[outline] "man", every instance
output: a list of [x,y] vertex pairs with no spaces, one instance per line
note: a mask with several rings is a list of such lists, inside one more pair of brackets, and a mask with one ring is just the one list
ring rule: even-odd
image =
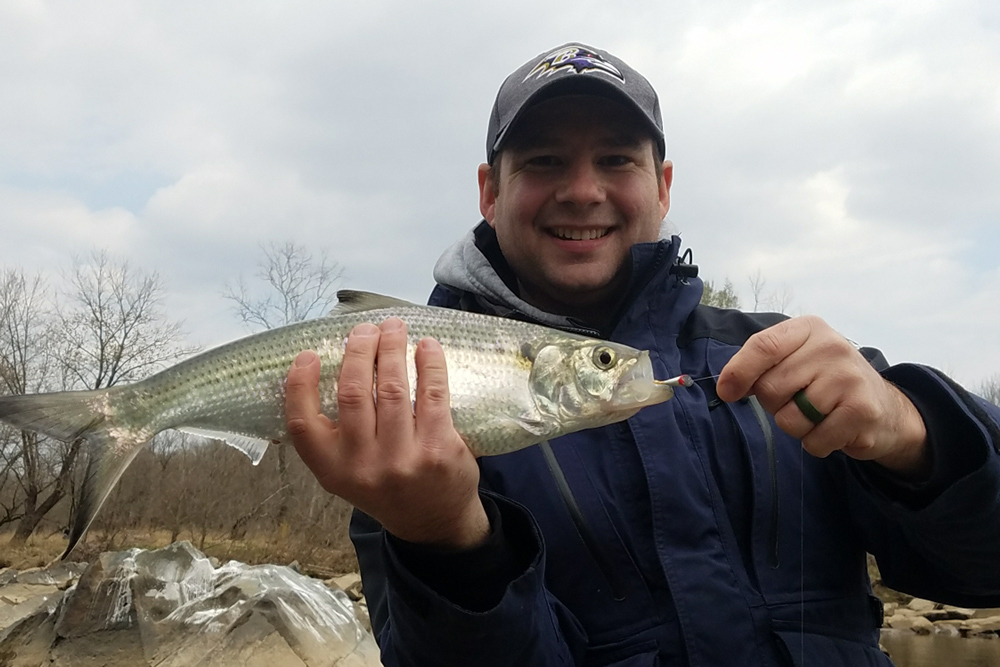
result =
[[479,167],[480,209],[485,220],[438,261],[431,304],[514,317],[605,337],[651,351],[657,375],[717,376],[615,425],[572,434],[542,446],[476,462],[451,425],[444,354],[435,340],[422,340],[416,351],[418,393],[412,410],[405,368],[405,325],[398,320],[356,327],[347,343],[339,385],[339,425],[319,414],[317,356],[300,354],[288,376],[286,416],[299,453],[326,489],[357,505],[352,532],[385,665],[793,665],[889,665],[876,645],[882,610],[867,581],[865,549],[877,555],[886,583],[922,596],[968,606],[1000,606],[1000,411],[975,398],[936,371],[915,365],[887,366],[879,353],[856,349],[817,317],[784,319],[702,307],[695,268],[681,260],[679,237],[660,238],[672,185],[657,96],[643,77],[609,53],[572,43],[531,60],[503,82],[488,126],[487,163]]

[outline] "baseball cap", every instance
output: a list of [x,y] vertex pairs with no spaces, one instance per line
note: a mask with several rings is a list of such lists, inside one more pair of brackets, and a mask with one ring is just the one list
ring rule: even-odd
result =
[[534,104],[552,97],[575,94],[596,94],[614,99],[637,111],[644,120],[657,143],[661,156],[665,156],[665,143],[658,97],[648,80],[620,59],[605,51],[577,43],[570,43],[540,54],[523,65],[507,77],[499,89],[489,120],[487,139],[487,162],[492,164],[510,130],[525,111]]

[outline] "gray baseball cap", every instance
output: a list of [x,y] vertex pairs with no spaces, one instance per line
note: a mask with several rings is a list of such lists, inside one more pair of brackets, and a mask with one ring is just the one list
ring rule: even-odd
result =
[[507,77],[499,89],[489,120],[486,149],[488,162],[492,164],[510,130],[524,112],[534,104],[552,97],[575,94],[590,94],[608,97],[634,109],[645,120],[662,156],[666,154],[660,107],[656,92],[645,78],[620,59],[605,51],[577,43],[569,43],[541,54],[530,60]]

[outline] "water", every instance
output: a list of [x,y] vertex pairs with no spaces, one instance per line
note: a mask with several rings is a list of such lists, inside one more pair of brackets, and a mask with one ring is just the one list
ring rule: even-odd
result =
[[897,667],[1000,667],[1000,639],[964,638],[937,634],[931,635],[918,635],[909,631],[893,631],[882,630],[881,645],[887,650]]

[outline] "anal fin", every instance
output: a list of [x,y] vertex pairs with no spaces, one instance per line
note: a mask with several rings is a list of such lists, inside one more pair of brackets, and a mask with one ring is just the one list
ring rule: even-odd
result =
[[178,427],[177,430],[187,433],[221,441],[245,454],[255,466],[260,462],[270,443],[266,440],[232,433],[191,427]]

